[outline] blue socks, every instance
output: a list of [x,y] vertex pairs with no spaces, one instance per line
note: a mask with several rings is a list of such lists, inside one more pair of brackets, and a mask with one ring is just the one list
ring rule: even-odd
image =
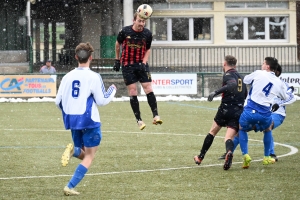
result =
[[[234,140],[233,141],[234,145],[233,152],[239,144],[240,142],[240,147],[243,155],[246,154],[248,154],[248,144],[245,143],[248,142],[248,134],[245,132],[240,130],[239,133],[239,137],[235,136]],[[264,154],[265,156],[269,156],[271,154],[275,154],[274,147],[274,140],[272,135],[272,131],[267,131],[269,132],[264,132],[263,143],[264,141]]]
[[79,147],[75,147],[74,150],[73,156],[77,158],[78,158],[78,157],[81,153],[81,148]]
[[73,176],[69,182],[67,186],[71,189],[76,187],[77,184],[83,179],[85,175],[88,170],[87,168],[80,164],[79,164],[75,171]]
[[273,142],[272,137],[272,132],[270,131],[266,131],[268,132],[264,132],[263,143],[264,141],[264,154],[265,156],[269,156],[270,155],[270,151],[272,140]]
[[[270,153],[271,154],[275,154],[274,145],[274,140],[272,135],[271,139]],[[272,130],[271,133],[272,134]]]
[[242,151],[242,155],[248,154],[248,136],[247,132],[240,130],[239,133],[239,140],[241,151]]
[[236,148],[239,144],[239,137],[235,136],[233,142],[234,143],[233,152],[234,152]]

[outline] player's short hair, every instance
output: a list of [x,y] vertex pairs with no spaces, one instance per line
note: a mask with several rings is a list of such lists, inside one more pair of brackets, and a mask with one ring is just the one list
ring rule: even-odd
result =
[[235,67],[237,62],[237,60],[234,56],[228,55],[226,57],[225,55],[225,60],[228,66]]
[[[135,22],[137,20],[138,12],[135,12],[133,18]],[[147,21],[146,20],[146,19],[140,17],[140,19]]]
[[274,57],[265,57],[266,64],[270,66],[270,70],[274,72],[277,70],[278,64],[278,60]]
[[280,64],[279,63],[275,72],[275,74],[278,78],[280,76],[282,72],[282,68]]
[[78,62],[81,63],[86,63],[91,55],[92,55],[92,52],[94,52],[94,49],[92,45],[88,42],[86,43],[81,43],[77,46],[75,50],[75,54],[77,55]]
[[135,12],[133,17],[134,21],[137,19],[138,14],[139,13]]

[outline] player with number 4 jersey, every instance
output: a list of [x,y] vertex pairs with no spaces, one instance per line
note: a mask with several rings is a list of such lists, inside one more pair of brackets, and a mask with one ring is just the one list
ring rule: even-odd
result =
[[264,136],[263,140],[264,144],[264,155],[263,164],[265,165],[275,163],[275,159],[270,157],[270,148],[272,140],[271,125],[272,123],[271,110],[273,110],[272,105],[273,101],[276,96],[284,100],[290,97],[286,94],[287,89],[286,85],[274,74],[278,66],[278,62],[276,58],[270,57],[266,57],[262,66],[262,70],[258,70],[244,77],[244,83],[251,85],[251,88],[248,95],[247,105],[244,108],[244,110],[240,117],[239,121],[240,127],[239,134],[239,138],[241,150],[244,157],[243,168],[248,168],[251,162],[251,158],[248,153],[248,137],[247,132],[254,130],[255,132],[260,131],[264,131]]

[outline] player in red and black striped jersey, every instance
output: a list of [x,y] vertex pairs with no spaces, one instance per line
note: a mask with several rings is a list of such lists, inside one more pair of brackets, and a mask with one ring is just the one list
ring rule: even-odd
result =
[[[158,114],[157,103],[156,98],[153,92],[152,85],[152,81],[148,63],[148,59],[150,55],[150,51],[152,40],[152,34],[150,30],[145,27],[146,20],[142,18],[135,12],[133,21],[133,25],[127,26],[122,28],[117,37],[115,48],[116,60],[113,68],[115,71],[119,71],[122,65],[122,73],[124,81],[127,87],[128,93],[130,97],[130,103],[138,125],[141,131],[147,126],[142,120],[139,106],[139,102],[137,97],[138,93],[137,88],[137,82],[140,82],[147,97],[148,103],[151,109],[153,116],[153,125],[162,124],[162,120]],[[121,46],[122,50],[121,58],[119,57]]]
[[222,127],[228,127],[225,135],[225,140],[226,154],[224,166],[223,165],[224,170],[228,170],[231,166],[233,157],[233,151],[234,145],[233,140],[239,129],[239,118],[243,111],[244,102],[247,96],[247,90],[246,86],[243,82],[243,77],[237,72],[236,67],[236,63],[237,61],[235,57],[228,55],[225,59],[223,67],[224,73],[223,78],[222,87],[215,91],[210,94],[207,101],[212,101],[215,96],[222,93],[222,98],[221,103],[215,116],[214,121],[211,128],[204,141],[200,154],[194,157],[194,160],[196,164],[200,165],[206,153],[212,144],[215,137]]

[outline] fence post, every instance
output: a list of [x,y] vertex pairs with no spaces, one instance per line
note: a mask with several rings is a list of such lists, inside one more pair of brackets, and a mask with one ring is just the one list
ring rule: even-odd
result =
[[201,77],[202,83],[201,82],[202,92],[202,97],[204,97],[204,75],[205,74],[201,73]]

